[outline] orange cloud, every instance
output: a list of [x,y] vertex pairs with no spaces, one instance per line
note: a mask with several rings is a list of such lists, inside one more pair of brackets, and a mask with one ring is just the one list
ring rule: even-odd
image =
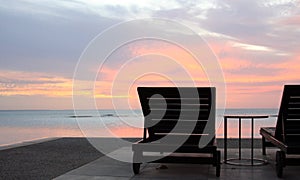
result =
[[[99,78],[94,82],[78,80],[76,86],[76,91],[72,93],[73,83],[73,79],[53,75],[45,73],[14,71],[0,71],[0,96],[10,96],[23,95],[28,96],[39,95],[49,97],[65,97],[70,98],[74,95],[86,99],[95,99],[97,107],[109,109],[113,107],[113,98],[120,108],[140,108],[136,90],[137,86],[174,86],[177,81],[184,85],[184,83],[189,81],[187,77],[183,75],[182,71],[188,71],[195,82],[196,86],[206,86],[210,84],[204,68],[198,62],[194,60],[192,55],[179,47],[164,43],[162,44],[153,44],[153,46],[138,44],[140,46],[131,46],[130,49],[135,57],[146,55],[145,57],[138,58],[131,62],[122,66],[122,69],[116,69],[105,66],[98,71]],[[300,55],[288,56],[286,60],[273,62],[253,61],[243,57],[242,49],[237,47],[233,47],[231,43],[216,41],[209,44],[218,57],[221,66],[224,72],[227,89],[227,107],[277,107],[282,89],[283,84],[295,83],[299,83],[300,79]],[[257,99],[267,99],[267,101],[263,101],[258,104]],[[263,74],[257,73],[263,70]],[[162,73],[157,75],[156,71]],[[186,86],[191,85],[187,82]]]
[[40,95],[56,97],[64,97],[72,95],[72,79],[69,79],[48,74],[44,73],[29,72],[17,71],[0,71],[0,95],[3,96],[24,95],[28,96],[33,95]]
[[[172,81],[184,82],[189,80],[180,73],[181,69],[186,70],[190,73],[197,86],[202,86],[209,85],[208,79],[205,73],[205,69],[198,62],[194,60],[192,55],[179,47],[165,43],[160,42],[156,44],[138,44],[129,48],[135,57],[146,55],[140,59],[135,59],[134,61],[122,66],[122,69],[116,69],[105,67],[98,72],[105,75],[101,76],[106,78],[102,81],[96,82],[96,93],[95,97],[99,98],[99,103],[103,103],[103,99],[108,98],[104,103],[108,104],[109,98],[119,98],[118,103],[123,107],[128,107],[128,105],[135,108],[139,108],[139,104],[136,91],[137,86],[174,86]],[[209,44],[219,58],[219,62],[224,72],[227,89],[227,105],[230,107],[277,107],[283,84],[291,82],[298,81],[299,58],[294,58],[285,62],[281,61],[274,62],[254,61],[250,59],[244,59],[244,48],[234,46],[232,42],[215,41]],[[165,76],[161,76],[158,74],[147,74],[139,78],[139,74],[151,72],[153,70],[156,72],[162,72],[163,75],[171,74],[171,79]],[[257,104],[257,99],[271,99],[261,103]],[[147,61],[147,55],[154,58]],[[252,46],[256,48],[261,46]],[[261,53],[270,53],[269,51]],[[262,75],[259,71],[264,72]],[[245,72],[248,68],[249,72]],[[270,57],[273,57],[271,52]],[[117,90],[112,92],[112,89]]]
[[[283,60],[272,61],[275,56],[276,58],[276,53],[268,52],[259,52],[252,56],[246,53],[243,48],[235,47],[229,42],[213,41],[209,44],[213,50],[217,55],[223,70],[226,82],[227,90],[227,107],[234,108],[277,108],[281,97],[282,89],[284,84],[292,84],[300,82],[300,54],[294,54],[294,56],[283,56],[279,58]],[[260,53],[264,53],[264,56],[269,56],[268,60],[264,60],[258,61]]]

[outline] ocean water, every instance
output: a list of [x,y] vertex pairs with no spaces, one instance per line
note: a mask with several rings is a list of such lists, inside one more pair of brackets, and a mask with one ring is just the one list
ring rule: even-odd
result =
[[[143,116],[141,110],[128,111],[130,110],[82,110],[74,112],[73,110],[2,110],[0,113],[0,146],[31,140],[52,137],[133,137],[142,137],[143,131]],[[279,111],[276,109],[225,109],[224,114],[253,114],[276,115]],[[276,122],[276,117],[272,117],[265,119],[259,119],[255,120],[255,127],[254,129],[255,137],[260,138],[259,131],[260,127],[275,126]],[[228,137],[233,138],[238,137],[238,121],[233,119],[229,119],[228,124]],[[219,109],[217,113],[216,123],[217,137],[222,139],[223,135],[223,112]],[[250,137],[250,120],[242,120],[242,136],[245,138]]]

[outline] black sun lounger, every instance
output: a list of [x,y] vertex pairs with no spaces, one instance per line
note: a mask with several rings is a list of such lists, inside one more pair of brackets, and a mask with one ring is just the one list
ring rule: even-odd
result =
[[215,131],[216,95],[214,87],[139,87],[138,92],[144,117],[144,134],[142,140],[132,145],[133,155],[133,170],[136,175],[140,172],[140,163],[181,163],[204,164],[211,164],[216,167],[216,176],[220,176],[220,151],[218,151],[215,142]]
[[266,146],[272,145],[277,147],[281,150],[276,152],[276,172],[278,177],[282,177],[283,172],[283,168],[287,165],[300,165],[299,159],[291,158],[287,158],[286,155],[300,155],[300,85],[285,85],[284,88],[276,126],[277,127],[264,127],[260,129],[260,133],[262,136],[262,149],[264,156],[266,153]]

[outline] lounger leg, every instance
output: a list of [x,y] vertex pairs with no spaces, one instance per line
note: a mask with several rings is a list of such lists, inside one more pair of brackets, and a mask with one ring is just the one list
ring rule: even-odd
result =
[[264,137],[262,137],[262,155],[266,155],[266,141]]
[[216,159],[217,157],[216,162],[217,160],[216,169],[216,177],[220,177],[221,163],[221,152],[219,151],[217,151],[217,155]]
[[142,152],[138,151],[137,151],[133,153],[133,161],[132,166],[134,174],[139,174],[141,162],[142,162],[141,160]]
[[213,166],[216,167],[216,176],[218,177],[220,176],[221,162],[221,152],[219,151],[215,151],[213,154]]
[[283,167],[285,167],[285,165],[286,157],[285,152],[281,151],[277,151],[276,154],[276,169],[277,177],[281,178],[283,174]]
[[216,167],[217,163],[217,152],[216,150],[213,154],[213,167]]

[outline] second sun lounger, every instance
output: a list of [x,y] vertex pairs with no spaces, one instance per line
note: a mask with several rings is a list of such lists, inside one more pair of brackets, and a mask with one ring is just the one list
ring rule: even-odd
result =
[[271,145],[269,144],[276,146],[281,150],[276,152],[276,172],[278,177],[282,177],[283,172],[283,168],[287,165],[300,165],[299,159],[291,158],[287,158],[286,155],[300,155],[300,85],[285,85],[284,88],[279,113],[278,115],[276,127],[264,127],[260,129],[260,133],[262,136],[262,141],[263,155],[266,151],[266,146]]

